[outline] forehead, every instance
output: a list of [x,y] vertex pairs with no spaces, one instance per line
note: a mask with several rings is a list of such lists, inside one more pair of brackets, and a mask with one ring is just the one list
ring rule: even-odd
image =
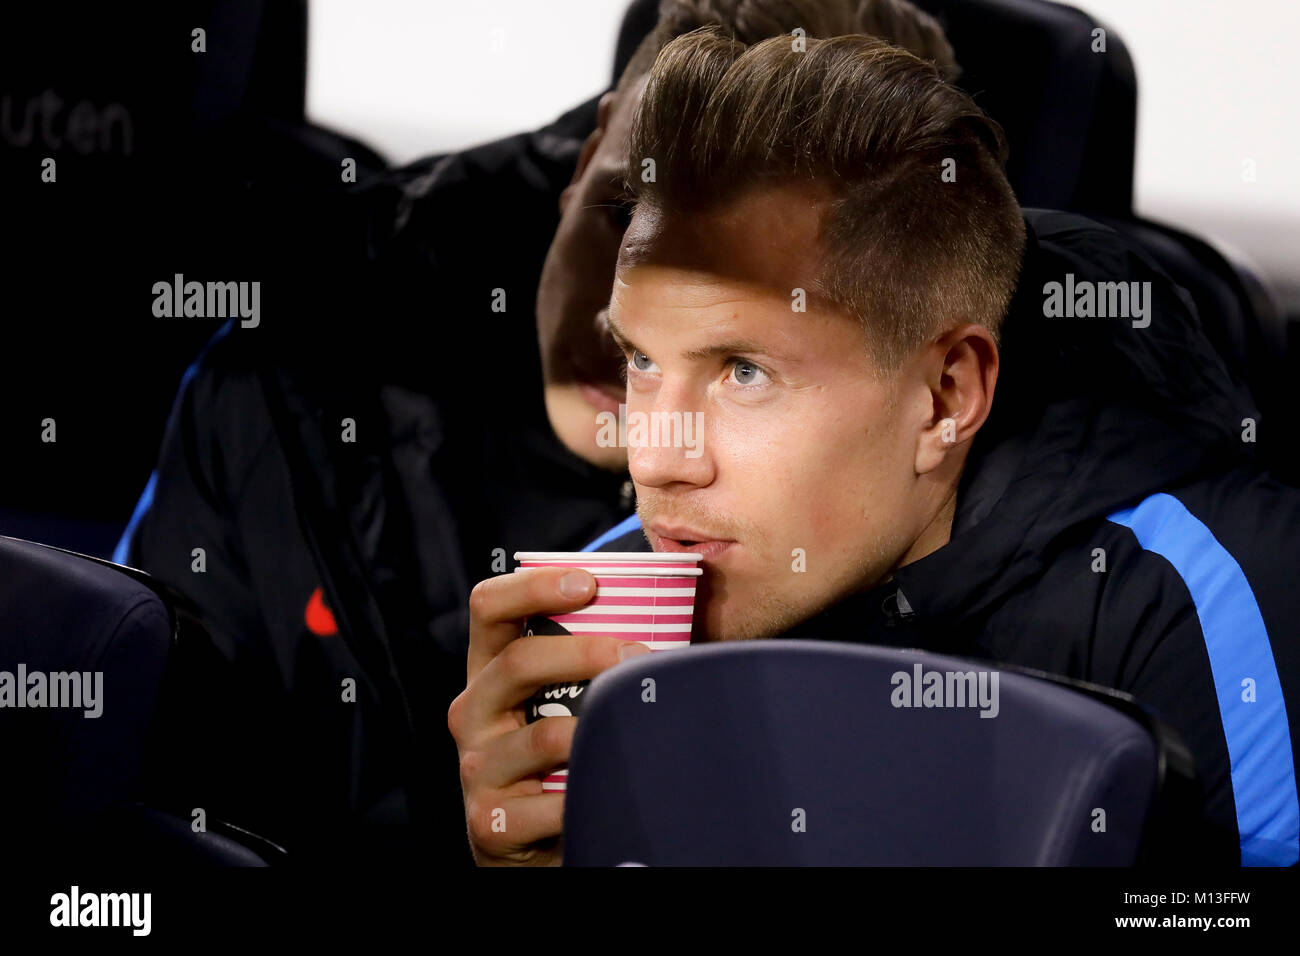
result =
[[826,190],[816,185],[802,183],[752,189],[718,207],[691,214],[665,214],[645,204],[639,205],[621,245],[616,276],[623,282],[634,282],[639,269],[659,275],[664,269],[708,275],[738,286],[762,290],[791,302],[801,288],[810,308],[837,309],[823,293],[822,278],[823,263],[819,235],[830,198]]

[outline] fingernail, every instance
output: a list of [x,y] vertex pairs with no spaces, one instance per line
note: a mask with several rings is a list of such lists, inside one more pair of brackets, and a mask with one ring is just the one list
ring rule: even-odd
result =
[[590,590],[590,574],[581,570],[568,573],[560,581],[559,588],[562,595],[568,598],[577,598],[586,596]]
[[634,641],[629,641],[619,648],[619,654],[620,660],[625,660],[632,657],[650,653],[650,649],[642,643]]

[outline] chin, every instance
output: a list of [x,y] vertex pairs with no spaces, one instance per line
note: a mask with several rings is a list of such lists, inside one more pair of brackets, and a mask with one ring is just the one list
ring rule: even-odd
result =
[[692,633],[692,644],[763,639],[778,636],[798,622],[799,617],[780,614],[771,609],[750,608],[744,611],[715,605],[695,608],[697,615],[703,610],[703,616],[698,618]]
[[558,385],[550,384],[544,388],[545,407],[553,430],[560,441],[569,451],[591,464],[608,471],[621,472],[627,469],[627,449],[618,447],[603,447],[597,444],[599,410],[584,398],[581,389],[575,384]]
[[779,636],[819,612],[821,604],[805,594],[781,594],[770,582],[766,585],[753,581],[738,594],[735,575],[729,581],[706,570],[697,593],[692,643],[703,643],[765,639]]

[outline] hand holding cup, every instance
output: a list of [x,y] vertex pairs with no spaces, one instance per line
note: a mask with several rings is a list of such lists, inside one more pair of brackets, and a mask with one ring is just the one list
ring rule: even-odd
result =
[[563,793],[544,793],[540,775],[567,762],[577,719],[572,717],[526,722],[524,702],[541,687],[563,681],[589,679],[620,662],[624,655],[649,652],[645,646],[594,633],[578,640],[564,635],[521,638],[520,622],[534,615],[562,614],[585,606],[596,594],[595,576],[579,568],[538,568],[483,580],[470,596],[470,635],[466,689],[453,701],[448,713],[448,726],[457,744],[471,851],[478,865],[559,865],[562,858]]

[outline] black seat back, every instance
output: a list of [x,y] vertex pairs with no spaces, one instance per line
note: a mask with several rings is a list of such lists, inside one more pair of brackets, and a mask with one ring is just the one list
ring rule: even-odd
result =
[[[82,817],[134,799],[173,632],[168,610],[154,591],[110,568],[37,544],[0,536],[0,671],[26,675],[24,691],[32,702],[40,701],[39,683],[46,683],[44,706],[0,709],[8,745],[24,755],[19,764],[28,768],[20,795],[28,809],[62,817]],[[53,680],[66,681],[53,675],[69,675],[78,680],[87,674],[97,698],[93,708],[49,707]],[[13,787],[4,788],[10,798],[17,796]]]
[[[1121,216],[1131,211],[1136,134],[1137,81],[1131,57],[1118,34],[1084,12],[1068,6],[1036,0],[915,0],[916,5],[935,16],[945,29],[963,72],[956,83],[973,96],[977,104],[1002,125],[1009,142],[1008,178],[1022,205]],[[1095,52],[1097,30],[1104,31],[1104,52]]]
[[[1026,670],[915,651],[831,642],[777,639],[706,645],[626,662],[599,675],[589,688],[571,752],[565,810],[565,865],[1112,865],[1234,858],[1233,834],[1204,834],[1199,824],[1200,797],[1190,756],[1179,736],[1123,694]],[[940,696],[929,697],[936,673]]]
[[[176,679],[180,670],[193,671],[200,660],[214,683],[221,681],[220,661],[184,597],[139,571],[41,544],[0,536],[0,682],[0,694],[24,693],[24,707],[5,697],[0,712],[0,738],[11,766],[23,768],[0,789],[0,833],[17,844],[54,847],[79,859],[186,865],[261,866],[284,855],[279,847],[220,818],[199,785],[195,767],[219,757],[220,743],[193,714],[211,701],[179,702],[194,686]],[[73,685],[79,689],[81,706],[67,707]]]

